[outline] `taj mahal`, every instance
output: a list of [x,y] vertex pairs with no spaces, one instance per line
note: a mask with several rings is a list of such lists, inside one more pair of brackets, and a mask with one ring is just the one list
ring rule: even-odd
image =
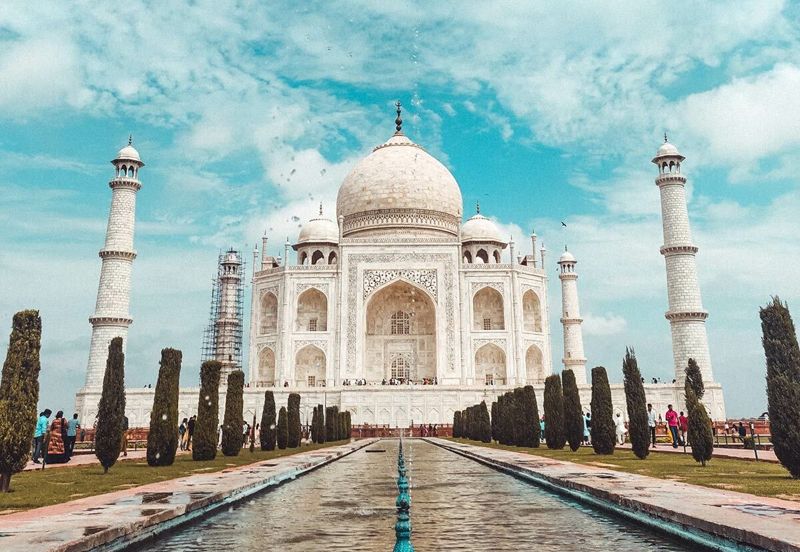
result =
[[[532,234],[521,250],[477,207],[466,216],[459,186],[449,169],[404,134],[399,102],[394,133],[352,168],[339,187],[335,210],[321,204],[318,215],[304,224],[293,244],[287,240],[283,256],[268,256],[266,236],[253,251],[252,271],[246,271],[240,254],[232,250],[220,260],[220,310],[216,321],[215,356],[227,371],[244,368],[249,382],[244,395],[246,420],[260,416],[266,389],[273,390],[277,404],[285,404],[289,392],[301,393],[301,417],[308,422],[313,406],[323,404],[351,411],[353,423],[407,427],[411,424],[451,424],[454,412],[522,385],[534,385],[541,409],[544,379],[559,365],[574,370],[585,410],[589,410],[591,391],[581,329],[577,259],[566,249],[555,261],[561,286],[560,327],[554,336],[550,323],[547,280],[554,268],[543,244]],[[705,402],[713,420],[725,419],[722,387],[714,380],[706,333],[707,314],[702,305],[686,201],[682,154],[666,138],[653,159],[656,186],[641,193],[660,193],[668,296],[666,317],[671,328],[675,383],[645,383],[648,401],[661,413],[668,404],[683,406],[683,373],[689,357],[699,362],[706,384]],[[126,347],[137,347],[127,341],[132,267],[137,254],[133,247],[136,197],[142,186],[139,176],[144,163],[131,142],[113,159],[112,197],[95,312],[90,319],[92,334],[85,386],[76,395],[76,410],[84,420],[94,420],[100,395],[109,340],[122,335]],[[243,368],[234,338],[243,331],[235,314],[236,288],[248,279],[252,289],[246,364]],[[147,426],[154,389],[128,389],[126,412],[132,426]],[[198,387],[180,389],[180,419],[197,413]],[[614,409],[626,417],[623,385],[612,384]],[[563,339],[563,359],[552,358],[552,339]],[[200,368],[184,365],[183,372]],[[224,386],[219,400],[224,409]]]

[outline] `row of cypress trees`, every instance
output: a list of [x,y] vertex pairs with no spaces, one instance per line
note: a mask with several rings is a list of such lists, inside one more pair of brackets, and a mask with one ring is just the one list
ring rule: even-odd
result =
[[325,408],[321,405],[317,405],[314,410],[311,427],[311,438],[313,443],[322,443],[346,439],[350,439],[352,429],[351,418],[351,413],[348,411],[339,411],[338,406],[333,406]]
[[457,411],[454,415],[453,433],[454,437],[466,438],[487,443],[491,442],[492,438],[492,429],[490,417],[485,401],[482,401],[480,404],[471,406],[462,411]]

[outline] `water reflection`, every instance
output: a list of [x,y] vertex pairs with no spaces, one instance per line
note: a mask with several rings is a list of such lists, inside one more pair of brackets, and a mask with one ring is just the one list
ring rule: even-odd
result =
[[[640,528],[586,509],[494,470],[424,442],[406,441],[406,452],[411,483],[413,543],[418,552],[438,550],[551,551],[682,551],[691,549]],[[264,551],[356,550],[391,551],[394,541],[397,441],[383,441],[369,448],[387,450],[370,454],[363,450],[274,490],[147,545],[147,549],[170,551],[208,550]]]

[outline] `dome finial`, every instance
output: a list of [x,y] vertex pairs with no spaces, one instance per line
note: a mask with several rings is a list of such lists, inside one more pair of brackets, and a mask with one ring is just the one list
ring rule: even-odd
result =
[[132,133],[130,133],[129,136],[128,144],[129,146],[132,145]]
[[479,201],[476,201],[476,214],[480,214],[480,206]]
[[668,141],[667,133],[665,131],[664,136],[664,142],[667,143]]
[[399,100],[395,103],[396,109],[397,117],[395,121],[396,127],[396,134],[402,134],[402,126],[401,109],[402,105]]

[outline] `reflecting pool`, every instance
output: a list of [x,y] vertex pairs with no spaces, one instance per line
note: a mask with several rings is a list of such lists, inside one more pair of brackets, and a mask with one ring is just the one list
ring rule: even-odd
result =
[[[516,551],[521,550],[554,551],[689,551],[690,547],[621,520],[586,508],[492,469],[425,442],[407,439],[404,444],[411,483],[413,543],[417,552],[468,550]],[[145,549],[168,551],[214,550],[249,551],[279,550],[284,551],[343,550],[390,551],[394,543],[397,442],[386,439],[271,491],[146,544]]]

